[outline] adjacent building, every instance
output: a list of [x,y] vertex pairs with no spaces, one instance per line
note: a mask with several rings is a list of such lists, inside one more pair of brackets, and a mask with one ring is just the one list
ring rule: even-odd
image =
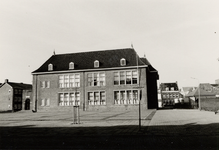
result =
[[179,90],[177,82],[172,82],[174,83],[161,83],[160,86],[160,91],[162,103],[161,106],[164,107],[174,107],[175,104],[180,102],[180,97],[181,99],[182,95]]
[[34,108],[35,110],[46,109],[69,109],[74,106],[78,105],[80,109],[87,110],[110,109],[110,108],[123,109],[127,109],[138,108],[139,102],[141,99],[141,106],[147,109],[158,107],[157,94],[157,81],[159,77],[157,72],[145,57],[141,58],[137,55],[136,51],[132,48],[122,49],[108,50],[85,52],[53,55],[40,67],[36,70],[32,72],[33,78],[33,92]]
[[32,98],[31,100],[32,94],[32,86],[31,84],[17,83],[13,82],[9,82],[7,78],[5,81],[5,83],[1,84],[0,89],[0,103],[1,103],[0,107],[0,111],[15,111],[24,110],[28,110],[32,109]]

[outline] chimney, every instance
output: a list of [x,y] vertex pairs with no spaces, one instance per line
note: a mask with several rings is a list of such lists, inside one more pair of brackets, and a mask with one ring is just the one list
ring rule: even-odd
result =
[[7,79],[5,79],[5,83],[8,83],[9,80]]

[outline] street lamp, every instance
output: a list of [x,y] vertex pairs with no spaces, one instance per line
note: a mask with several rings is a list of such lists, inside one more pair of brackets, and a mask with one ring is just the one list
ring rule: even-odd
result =
[[198,79],[193,77],[190,78],[195,79],[198,81],[198,87],[199,99],[198,103],[199,109],[200,111],[201,109],[201,104],[200,93],[200,89],[199,85],[200,83]]

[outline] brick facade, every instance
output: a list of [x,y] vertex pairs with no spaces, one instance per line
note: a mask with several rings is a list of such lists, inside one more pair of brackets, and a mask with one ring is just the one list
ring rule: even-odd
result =
[[[77,99],[80,99],[79,108],[85,110],[114,109],[138,109],[140,94],[141,92],[141,102],[142,108],[148,109],[148,105],[151,108],[157,108],[157,73],[156,69],[152,74],[148,69],[148,65],[141,61],[138,56],[139,66],[136,66],[136,57],[130,54],[136,52],[132,49],[127,50],[108,51],[68,54],[53,56],[37,70],[33,72],[33,106],[35,110],[48,109],[54,109],[61,110],[72,109],[72,106],[76,104]],[[119,83],[122,85],[115,85],[115,71],[120,75],[119,79],[123,78],[122,75],[124,73],[125,83]],[[99,85],[91,86],[90,77],[92,82],[100,82],[102,73],[104,85]],[[109,51],[111,55],[115,53],[118,54],[112,59],[105,59],[102,57],[109,57],[107,54]],[[80,80],[79,87],[70,86],[70,84],[76,84],[76,75]],[[90,66],[99,61],[100,66],[94,67]],[[134,74],[138,74],[137,81],[133,81]],[[68,69],[66,65],[75,65],[75,67]],[[96,74],[98,77],[97,81],[92,80]],[[120,64],[121,60],[125,60],[124,66]],[[85,60],[89,60],[89,62],[81,61],[78,57]],[[130,76],[130,81],[128,81],[128,76]],[[149,97],[148,92],[151,92]],[[150,90],[147,90],[149,86]],[[128,55],[125,53],[129,52]],[[66,60],[71,58],[71,60]]]

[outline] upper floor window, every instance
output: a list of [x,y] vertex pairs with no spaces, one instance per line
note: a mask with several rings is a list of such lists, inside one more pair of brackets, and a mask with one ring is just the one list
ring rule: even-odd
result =
[[99,61],[97,60],[94,61],[94,66],[95,68],[99,68]]
[[71,75],[60,75],[59,78],[59,87],[62,88],[67,88],[76,87],[80,87],[80,74],[73,74]]
[[69,69],[74,69],[74,64],[75,63],[71,62],[69,64]]
[[41,88],[50,88],[50,81],[42,81],[41,84]]
[[114,85],[125,85],[132,84],[136,84],[138,83],[138,79],[137,70],[132,70],[134,71],[129,70],[131,71],[124,71],[114,72]]
[[168,91],[169,91],[169,87],[166,87],[165,90]]
[[174,91],[174,87],[171,87],[171,91]]
[[48,66],[48,70],[51,71],[53,70],[53,64],[49,64]]
[[126,66],[126,61],[123,57],[120,61],[120,65],[122,66]]
[[105,86],[105,72],[97,72],[95,73],[88,73],[88,86]]

